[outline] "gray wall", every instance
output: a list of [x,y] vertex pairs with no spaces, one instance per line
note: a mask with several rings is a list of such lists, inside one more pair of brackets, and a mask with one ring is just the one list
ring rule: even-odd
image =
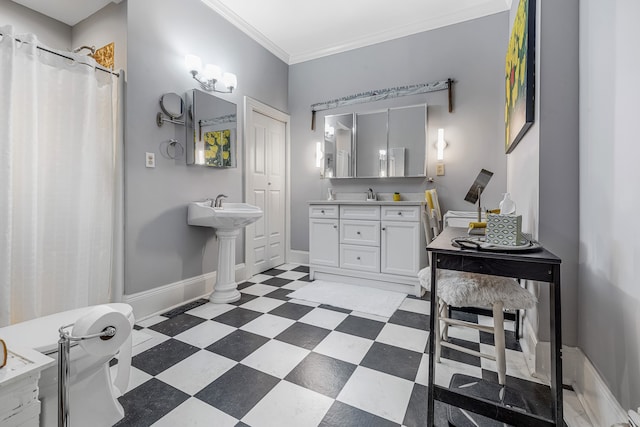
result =
[[[536,111],[535,124],[512,153],[508,155],[508,187],[513,199],[518,203],[518,211],[526,214],[523,222],[525,230],[533,233],[550,250],[562,258],[562,320],[563,344],[571,346],[577,345],[577,305],[578,287],[577,274],[579,217],[578,213],[578,103],[579,99],[578,72],[578,0],[555,2],[537,0],[536,74]],[[549,341],[549,308],[548,285],[542,284],[533,288],[540,302],[537,308],[527,312],[528,320],[539,340]],[[514,1],[511,12],[514,17],[519,2]],[[532,170],[537,162],[537,172]]]
[[[176,138],[185,145],[185,128],[167,123],[159,129],[155,123],[159,97],[166,92],[183,93],[197,85],[184,66],[184,56],[189,53],[200,55],[204,62],[214,63],[238,76],[238,88],[232,95],[218,95],[238,105],[239,123],[243,122],[243,96],[247,95],[281,110],[287,110],[288,66],[198,0],[173,1],[169,0],[135,0],[127,4],[127,63],[125,161],[125,260],[125,294],[132,294],[216,270],[217,246],[213,229],[191,227],[186,224],[187,202],[215,196],[221,192],[229,196],[229,201],[243,201],[243,146],[239,143],[238,168],[218,170],[204,167],[186,166],[184,158],[172,160],[163,155],[163,148],[170,138]],[[144,168],[145,151],[156,153],[156,169]],[[237,262],[243,262],[242,238],[238,238]],[[242,141],[243,135],[239,128],[238,141]]]
[[640,231],[636,225],[640,204],[638,193],[640,148],[637,143],[640,89],[636,82],[640,59],[635,53],[640,35],[637,19],[640,14],[640,3],[632,0],[611,2],[602,2],[598,0],[582,0],[580,4],[580,242],[578,313],[578,345],[594,365],[624,409],[634,409],[640,406],[640,289],[638,285],[640,273]]
[[9,0],[0,0],[0,27],[9,24],[13,26],[15,34],[34,33],[43,44],[56,49],[67,50],[71,49],[71,27],[61,22],[39,13]]
[[[374,109],[390,105],[427,103],[429,154],[428,175],[434,177],[443,209],[474,210],[474,206],[463,200],[469,187],[482,167],[495,172],[483,199],[483,206],[497,206],[506,187],[506,162],[503,149],[504,115],[504,58],[507,42],[508,16],[506,12],[294,65],[289,69],[289,106],[292,119],[291,134],[291,166],[292,188],[291,248],[297,250],[308,251],[308,226],[307,201],[326,198],[326,190],[330,185],[336,191],[365,191],[370,187],[379,192],[421,192],[433,185],[417,178],[332,180],[321,180],[315,164],[315,142],[323,140],[323,114],[331,115],[346,112],[345,108],[329,110],[317,115],[316,132],[310,130],[311,117],[310,104],[370,90],[435,81],[451,77],[457,81],[454,87],[454,113],[449,115],[446,91],[400,99],[395,102],[376,102]],[[435,177],[435,144],[438,127],[443,127],[449,146],[445,151],[446,176]]]

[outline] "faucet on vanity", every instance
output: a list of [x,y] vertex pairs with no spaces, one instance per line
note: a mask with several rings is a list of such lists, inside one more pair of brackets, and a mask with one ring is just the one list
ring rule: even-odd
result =
[[367,194],[367,201],[371,201],[376,200],[376,196],[375,194],[371,188],[369,188]]
[[222,200],[227,198],[229,196],[227,196],[223,194],[218,194],[220,195],[216,196],[213,207],[216,208],[222,208]]

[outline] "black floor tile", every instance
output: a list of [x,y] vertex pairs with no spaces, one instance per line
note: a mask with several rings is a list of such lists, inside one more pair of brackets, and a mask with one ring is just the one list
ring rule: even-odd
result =
[[319,425],[319,427],[399,427],[399,425],[388,420],[343,403],[339,401],[335,401]]
[[183,332],[205,321],[205,319],[187,314],[183,313],[174,316],[169,319],[153,325],[147,328],[169,336],[174,336]]
[[236,361],[240,361],[270,340],[268,338],[241,330],[236,330],[225,337],[206,347],[206,350],[210,351]]
[[[505,386],[520,393],[526,402],[531,413],[549,418],[552,416],[552,399],[550,387],[545,385],[507,375]],[[498,384],[498,377],[496,372],[482,369],[482,379],[493,383]]]
[[275,337],[275,339],[310,350],[312,350],[332,331],[315,326],[297,322]]
[[240,290],[244,289],[255,284],[255,283],[247,281],[246,281],[237,285],[237,289]]
[[298,320],[314,309],[314,307],[304,305],[300,304],[291,303],[287,302],[287,303],[281,305],[270,311],[269,314],[276,315],[282,317],[288,318],[294,320]]
[[136,324],[133,327],[134,330],[140,330],[144,329],[143,327]]
[[375,341],[359,365],[392,375],[411,381],[415,381],[416,376],[422,357],[422,353],[417,352],[377,342]]
[[155,376],[174,365],[180,362],[200,350],[199,348],[175,339],[169,339],[137,355],[132,358],[132,366],[133,366],[153,376]]
[[474,323],[478,323],[478,315],[473,313],[469,313],[455,309],[451,309],[451,315],[450,317],[454,319],[462,320]]
[[273,298],[275,299],[287,301],[291,299],[288,296],[289,293],[293,292],[292,290],[284,289],[278,289],[265,295],[265,297]]
[[285,378],[285,380],[330,397],[335,399],[355,370],[356,365],[339,360],[323,355],[312,352],[289,373]]
[[290,271],[300,272],[309,273],[309,267],[307,266],[299,266],[295,268]]
[[144,427],[149,426],[174,409],[189,398],[189,395],[155,378],[152,378],[124,395],[118,399],[123,407],[125,415],[123,419],[114,425],[118,427]]
[[349,314],[353,311],[348,309],[333,306],[325,304],[321,304],[320,306],[319,304],[319,308],[322,308],[338,312]]
[[[442,346],[441,349],[441,357],[447,359],[452,360],[481,368],[481,361],[480,357],[465,353],[457,350]],[[479,351],[480,347],[479,343],[464,340],[451,337],[447,340],[452,343],[472,350]]]
[[297,279],[298,281],[311,282],[313,281],[310,279],[310,275],[308,274],[306,275],[301,278]]
[[239,328],[240,327],[259,317],[262,313],[250,310],[244,308],[238,307],[220,315],[212,319],[212,320],[231,326]]
[[334,330],[365,338],[374,340],[378,335],[384,326],[385,322],[376,321],[369,319],[349,315],[341,324]]
[[[516,339],[514,331],[505,331],[505,348],[516,351],[522,351],[519,341]],[[488,332],[480,331],[480,343],[495,346],[494,335]]]
[[244,417],[279,381],[279,379],[270,375],[246,366],[238,364],[196,394],[195,397],[238,419]]
[[258,298],[258,296],[249,294],[247,293],[241,293],[241,298],[238,300],[234,302],[230,302],[229,304],[239,306],[254,299]]
[[[427,387],[416,383],[414,386],[412,393],[403,423],[406,427],[427,427]],[[434,407],[434,427],[450,427],[447,418],[447,405],[439,401],[435,401]]]
[[268,270],[261,273],[262,274],[273,276],[276,276],[283,273],[287,271],[288,270],[283,270],[275,268]]
[[190,310],[199,306],[207,303],[209,301],[206,299],[199,299],[183,305],[179,307],[166,312],[161,315],[165,317],[171,318]]
[[277,277],[272,277],[272,278],[265,280],[260,283],[264,284],[279,287],[281,287],[292,282],[294,280]]
[[396,310],[396,311],[389,320],[389,323],[397,324],[418,329],[425,331],[429,330],[429,326],[430,317],[429,315],[412,312],[401,310]]

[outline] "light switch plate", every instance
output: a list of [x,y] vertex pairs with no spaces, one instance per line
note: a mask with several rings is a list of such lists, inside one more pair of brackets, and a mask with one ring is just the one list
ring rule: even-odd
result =
[[155,154],[150,152],[146,152],[146,157],[145,155],[146,160],[146,164],[145,164],[147,168],[155,168]]
[[444,176],[445,174],[445,169],[444,164],[441,163],[436,165],[436,175],[439,176]]

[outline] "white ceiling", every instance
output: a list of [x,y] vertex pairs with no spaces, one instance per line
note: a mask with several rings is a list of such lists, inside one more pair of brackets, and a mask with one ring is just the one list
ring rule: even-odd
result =
[[[200,0],[284,61],[292,64],[381,42],[452,24],[496,13],[510,9],[512,0],[325,0],[313,2],[306,0]],[[112,2],[118,3],[122,0],[12,0],[25,6],[72,26]]]

